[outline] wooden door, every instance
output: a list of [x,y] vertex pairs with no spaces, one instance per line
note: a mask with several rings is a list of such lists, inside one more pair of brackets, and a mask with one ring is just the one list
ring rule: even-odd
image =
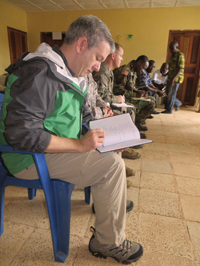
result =
[[7,26],[9,44],[10,55],[11,63],[13,63],[17,61],[23,53],[28,51],[27,42],[27,33],[19,30],[8,27]]
[[44,32],[40,34],[41,39],[41,43],[44,42],[48,44],[52,47],[56,44],[59,46],[61,46],[63,42],[65,37],[65,33],[62,33],[62,40],[53,40],[52,36],[52,32]]
[[169,44],[174,40],[178,41],[179,45],[179,50],[184,53],[185,57],[185,62],[184,81],[181,85],[180,83],[179,89],[177,94],[177,98],[185,105],[194,105],[197,91],[199,77],[200,63],[200,31],[170,31],[169,33],[169,37],[167,55],[167,62],[169,62],[169,57],[170,59],[171,54],[169,50]]

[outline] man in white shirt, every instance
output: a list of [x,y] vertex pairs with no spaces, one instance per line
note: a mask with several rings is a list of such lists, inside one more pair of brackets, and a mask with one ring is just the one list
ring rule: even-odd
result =
[[167,62],[163,63],[160,69],[156,70],[153,74],[152,82],[154,86],[161,90],[166,86],[168,74],[168,70],[169,66]]

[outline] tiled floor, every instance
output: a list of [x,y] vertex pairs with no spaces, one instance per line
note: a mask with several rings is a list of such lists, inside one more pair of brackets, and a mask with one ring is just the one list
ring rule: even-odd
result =
[[[127,216],[127,226],[126,230],[127,238],[140,242],[144,248],[144,256],[136,263],[131,265],[142,266],[200,266],[200,113],[196,112],[194,108],[182,108],[181,110],[172,114],[164,114],[154,115],[154,119],[147,120],[148,129],[147,134],[148,139],[155,141],[136,151],[141,152],[141,158],[137,160],[126,160],[126,165],[136,170],[136,175],[128,179],[132,181],[133,186],[128,189],[128,198],[134,201],[134,209]],[[78,266],[101,266],[121,265],[111,258],[105,260],[93,257],[88,250],[88,242],[91,235],[90,226],[94,225],[95,217],[91,211],[91,206],[84,204],[84,194],[82,189],[76,188],[73,193],[72,198],[70,253],[65,263],[61,264],[54,262],[49,226],[43,193],[38,190],[37,197],[32,201],[28,201],[26,189],[9,187],[6,191],[4,233],[0,239],[0,266],[15,265],[31,266],[71,265]]]

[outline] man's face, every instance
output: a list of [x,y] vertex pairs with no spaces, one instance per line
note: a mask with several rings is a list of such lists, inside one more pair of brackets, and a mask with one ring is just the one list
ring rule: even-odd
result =
[[114,53],[114,57],[113,62],[114,68],[119,68],[121,64],[121,63],[123,60],[123,55],[124,53],[123,48],[119,47],[119,49]]
[[99,45],[100,46],[95,47],[90,50],[89,51],[88,46],[84,49],[81,52],[77,61],[75,73],[76,78],[77,77],[83,77],[90,73],[91,73],[94,71],[98,72],[100,68],[102,62],[106,59],[110,52],[110,46],[106,41],[102,41]]
[[137,64],[137,74],[140,74],[149,67],[149,63],[147,60],[146,62],[138,61]]
[[176,44],[170,45],[169,49],[170,49],[171,54],[174,54],[178,49],[178,43],[174,43]]
[[168,73],[169,65],[167,64],[161,68],[161,73],[162,75],[166,75]]
[[150,64],[148,69],[150,70],[147,72],[152,73],[153,72],[156,66],[156,63],[154,61],[152,64],[151,62],[151,66]]

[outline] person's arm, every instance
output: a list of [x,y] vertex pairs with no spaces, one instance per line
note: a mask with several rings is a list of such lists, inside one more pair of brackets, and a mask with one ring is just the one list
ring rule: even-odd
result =
[[185,67],[185,58],[183,53],[180,53],[178,60],[178,65],[179,69],[178,67],[177,71],[172,79],[171,78],[170,84],[173,88],[175,81],[179,76],[179,74],[182,72]]
[[173,87],[176,79],[179,75],[183,69],[184,68],[179,68],[176,73],[174,77],[172,78],[170,82],[170,86]]
[[87,132],[81,139],[72,139],[60,137],[51,134],[51,138],[49,143],[46,149],[45,148],[45,152],[50,153],[55,153],[76,152],[87,152],[97,148],[98,147],[102,146],[103,142],[104,142],[105,134],[103,130],[101,129],[92,129]]
[[145,88],[149,91],[157,93],[160,97],[163,97],[167,95],[165,93],[161,91],[153,85],[152,80],[151,82],[150,74],[147,79],[146,86]]
[[44,130],[44,120],[54,110],[54,102],[56,95],[56,91],[53,87],[59,85],[59,80],[58,83],[51,84],[51,80],[47,80],[47,65],[39,60],[38,64],[32,63],[28,64],[29,74],[27,76],[27,67],[23,73],[23,69],[19,70],[20,77],[13,84],[11,90],[11,97],[13,98],[7,106],[7,115],[5,121],[5,128],[4,135],[9,145],[16,149],[41,153],[46,152],[84,152],[93,149],[102,145],[104,138],[104,133],[101,129],[97,130],[92,130],[81,139],[81,140],[58,137]]
[[[122,101],[121,97],[115,96],[112,91],[109,90],[109,83],[110,79],[106,74],[102,73],[101,75],[96,74],[93,76],[97,84],[98,88],[98,93],[103,100],[110,103],[111,104],[113,102],[117,102],[117,103]],[[112,89],[113,91],[113,88]]]

